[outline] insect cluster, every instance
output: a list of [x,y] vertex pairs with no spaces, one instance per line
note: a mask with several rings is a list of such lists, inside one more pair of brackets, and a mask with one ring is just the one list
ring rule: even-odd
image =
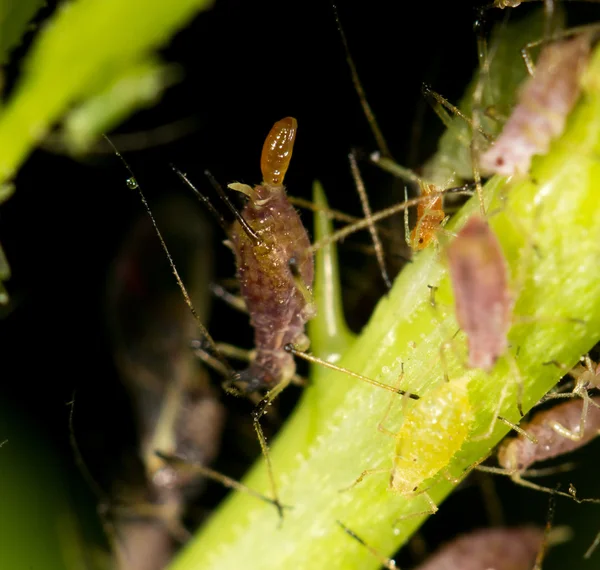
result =
[[[574,378],[573,390],[552,392],[545,400],[566,399],[523,420],[525,407],[535,403],[526,398],[531,369],[524,370],[525,337],[513,331],[549,321],[580,336],[586,320],[580,313],[560,315],[519,315],[521,295],[535,267],[548,253],[534,239],[538,214],[521,218],[510,196],[515,190],[507,185],[501,193],[481,188],[479,171],[467,185],[446,188],[394,164],[370,110],[368,116],[381,149],[371,162],[418,183],[419,195],[379,212],[371,211],[353,152],[349,158],[365,216],[311,244],[299,214],[288,199],[284,185],[298,126],[291,116],[277,122],[267,136],[260,161],[263,180],[260,185],[229,184],[228,188],[245,196],[244,206],[238,211],[218,188],[237,218],[232,224],[222,223],[234,256],[241,300],[235,302],[247,311],[255,337],[248,367],[236,372],[227,360],[228,353],[240,354],[205,335],[196,345],[204,360],[225,374],[225,388],[239,395],[259,397],[252,421],[263,452],[269,482],[254,490],[208,468],[212,453],[197,458],[197,440],[186,448],[154,439],[146,451],[147,463],[177,479],[179,471],[213,479],[275,505],[281,529],[309,526],[310,515],[303,502],[319,474],[298,470],[292,486],[278,472],[279,449],[270,452],[260,421],[281,391],[293,381],[302,382],[296,373],[295,357],[333,370],[338,378],[345,377],[348,394],[368,393],[375,407],[384,388],[390,398],[377,426],[362,425],[360,437],[367,442],[379,432],[392,437],[391,465],[367,465],[351,486],[338,484],[349,475],[347,465],[323,477],[321,493],[333,498],[332,489],[348,498],[361,487],[375,488],[378,474],[385,473],[389,478],[387,489],[404,500],[400,516],[394,516],[391,506],[382,519],[391,520],[390,531],[415,527],[420,516],[436,512],[448,482],[457,483],[475,469],[502,474],[529,488],[583,502],[597,502],[580,496],[573,487],[567,492],[532,483],[527,477],[535,463],[571,452],[593,439],[600,429],[600,397],[588,393],[599,387],[597,365],[588,358],[572,370],[561,362],[563,351],[535,364],[557,379],[562,369]],[[377,222],[401,211],[405,214],[405,239],[417,265],[426,259],[433,267],[420,283],[419,303],[411,318],[426,320],[434,329],[429,343],[405,330],[400,357],[379,369],[353,367],[353,354],[337,365],[307,353],[310,344],[304,327],[318,315],[319,300],[313,299],[315,253],[361,229],[369,229],[385,283],[389,282]],[[512,112],[496,140],[472,161],[485,174],[529,178],[536,155],[544,155],[564,130],[567,118],[581,94],[580,79],[588,61],[593,39],[590,31],[545,39],[533,76],[522,85]],[[452,541],[418,567],[424,570],[495,567],[508,569],[540,567],[549,536],[537,527],[483,529]],[[339,526],[389,569],[397,567],[354,530],[360,515],[346,524],[339,502],[330,512],[325,506],[319,523],[333,532],[331,521],[340,518]],[[472,461],[478,441],[498,441],[506,424],[518,433],[500,445],[496,466],[484,464],[485,454]],[[443,207],[447,195],[476,192],[478,199],[453,221]],[[254,516],[252,524],[260,532],[273,526],[273,509],[266,508]],[[516,255],[496,228],[508,226],[519,236]],[[487,401],[482,403],[479,388],[491,379],[501,381]],[[352,77],[364,108],[368,108],[352,59],[347,51]],[[394,327],[365,346],[377,350],[375,343],[399,333]],[[331,424],[332,440],[347,422],[346,415]],[[190,309],[194,304],[181,278],[177,279]],[[240,551],[251,550],[250,538],[240,541]],[[351,466],[359,471],[361,456],[357,456]],[[408,212],[417,209],[412,229]],[[525,185],[539,186],[540,180],[526,180]],[[468,118],[474,131],[481,122]],[[194,310],[195,326],[203,313]],[[398,425],[393,430],[386,426],[388,420]],[[213,398],[208,388],[204,398]],[[472,114],[484,112],[477,106]]]

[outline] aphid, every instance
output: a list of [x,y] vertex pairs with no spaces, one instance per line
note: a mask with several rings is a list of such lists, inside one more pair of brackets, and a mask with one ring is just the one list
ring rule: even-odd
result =
[[534,75],[525,81],[518,93],[518,101],[500,135],[492,147],[482,154],[479,159],[479,165],[486,172],[508,176],[516,174],[526,174],[529,170],[532,157],[537,154],[544,154],[548,151],[551,141],[562,133],[568,115],[578,98],[581,90],[579,79],[587,63],[590,54],[591,38],[589,34],[582,33],[570,39],[554,41],[543,48],[538,59]]
[[504,354],[508,347],[507,335],[512,323],[512,311],[514,302],[508,287],[508,274],[507,265],[499,242],[486,221],[475,214],[470,218],[447,248],[450,276],[455,299],[456,313],[458,324],[468,337],[468,365],[473,368],[480,368],[489,372],[498,358]]
[[[424,489],[419,489],[423,483],[441,473],[466,441],[471,430],[474,417],[467,389],[469,378],[465,377],[460,379],[438,385],[421,397],[419,401],[406,412],[400,429],[396,434],[386,430],[380,422],[379,430],[395,438],[396,443],[392,463],[389,485],[390,491],[405,496],[413,496],[422,495],[430,506],[429,510],[409,515],[434,513],[439,509]],[[367,475],[390,471],[387,469],[371,469],[363,472],[351,487],[359,483]]]
[[[599,502],[595,499],[578,499],[574,493],[566,493],[535,484],[523,477],[535,463],[558,457],[582,447],[597,436],[600,430],[600,409],[595,406],[589,408],[583,422],[583,431],[580,431],[584,401],[572,400],[535,414],[532,419],[520,427],[538,440],[537,444],[521,435],[505,439],[500,445],[497,455],[499,468],[481,466],[476,468],[488,472],[509,475],[514,482],[529,488],[552,494],[556,494],[573,499],[578,502]],[[600,397],[593,397],[593,401],[596,405],[600,404]],[[564,437],[566,432],[573,433],[576,437]]]
[[309,238],[297,212],[287,199],[283,182],[290,162],[298,124],[294,118],[289,117],[279,121],[273,126],[264,144],[261,158],[262,184],[252,187],[239,183],[230,184],[229,188],[244,194],[249,198],[240,215],[228,232],[231,245],[236,257],[237,276],[240,284],[240,289],[254,329],[256,354],[249,367],[240,373],[238,378],[247,392],[269,390],[281,384],[288,384],[296,372],[293,356],[284,350],[284,346],[290,343],[302,350],[308,349],[309,342],[304,332],[306,322],[316,314],[311,295],[314,272],[313,255]]
[[420,251],[426,248],[432,241],[437,242],[437,233],[447,219],[443,206],[442,197],[435,185],[419,182],[421,197],[428,197],[417,205],[417,221],[412,231],[408,235],[408,221],[407,210],[405,210],[405,225],[407,237],[406,238],[407,243],[412,251]]

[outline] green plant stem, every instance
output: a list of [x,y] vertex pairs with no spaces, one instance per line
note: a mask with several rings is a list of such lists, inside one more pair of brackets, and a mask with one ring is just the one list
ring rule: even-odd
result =
[[[426,517],[417,516],[400,521],[393,532],[396,519],[428,508],[422,497],[403,497],[388,491],[389,474],[371,475],[353,489],[344,491],[364,469],[389,468],[395,441],[376,430],[392,394],[336,372],[320,370],[316,381],[306,389],[303,399],[272,447],[271,456],[283,503],[293,505],[280,528],[275,509],[241,493],[232,494],[172,565],[172,570],[249,570],[378,568],[379,562],[335,524],[338,519],[384,553],[391,553],[408,539]],[[562,372],[544,363],[552,359],[570,366],[600,339],[600,159],[600,128],[599,61],[597,53],[586,83],[588,89],[570,118],[566,131],[547,156],[534,159],[530,177],[508,182],[494,178],[485,189],[490,224],[499,238],[510,268],[516,305],[513,325],[509,337],[513,358],[523,383],[523,407],[527,412],[557,381]],[[490,374],[465,368],[465,339],[455,321],[442,235],[440,247],[426,249],[400,274],[388,296],[381,300],[368,326],[340,360],[342,366],[391,385],[396,383],[404,366],[401,387],[423,395],[442,382],[446,372],[450,381],[469,376],[468,392],[476,421],[469,440],[445,468],[455,477],[487,456],[509,429],[498,421],[490,438],[480,439],[492,422],[503,387],[509,389],[499,413],[518,423],[517,400],[518,380],[508,358],[501,358]],[[455,486],[439,473],[435,478],[420,482],[438,505]],[[269,493],[262,459],[244,481],[250,486]],[[419,406],[419,402],[397,402],[386,421],[386,428],[397,431],[402,422],[403,406]],[[445,434],[428,424],[414,434],[424,447]],[[472,199],[446,229],[454,232],[480,206]],[[440,347],[449,342],[446,366],[441,364]],[[431,305],[430,286],[437,287],[435,309]]]

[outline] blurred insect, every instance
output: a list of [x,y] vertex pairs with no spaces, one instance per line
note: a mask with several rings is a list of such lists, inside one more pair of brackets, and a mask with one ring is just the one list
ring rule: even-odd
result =
[[548,151],[551,141],[563,132],[567,117],[579,97],[581,89],[580,79],[589,59],[591,44],[591,34],[581,33],[570,39],[554,41],[543,47],[538,59],[534,75],[525,81],[519,90],[518,101],[500,135],[491,148],[480,156],[480,166],[485,172],[507,176],[518,174],[526,174],[529,170],[532,157],[537,154],[544,154]]
[[446,251],[449,263],[449,272],[455,300],[456,316],[459,326],[467,334],[468,344],[468,366],[474,368],[480,368],[489,372],[499,357],[505,353],[508,347],[507,335],[512,323],[512,313],[514,302],[509,290],[507,264],[498,240],[486,221],[479,216],[475,215],[468,220],[448,247]]
[[430,390],[405,412],[402,425],[397,433],[387,430],[383,425],[391,407],[392,401],[384,418],[378,425],[379,431],[395,439],[395,449],[392,461],[392,469],[382,468],[365,470],[349,488],[359,484],[366,476],[379,473],[390,473],[389,490],[406,497],[422,495],[430,506],[428,510],[409,514],[413,516],[436,513],[438,508],[425,489],[419,489],[423,483],[443,473],[446,477],[451,478],[450,474],[444,471],[450,461],[460,450],[470,434],[474,418],[467,389],[469,378],[465,377],[460,379],[438,385]]
[[[415,568],[415,570],[482,570],[490,568],[497,570],[529,570],[541,568],[541,561],[536,565],[537,554],[544,550],[545,534],[543,530],[532,526],[522,526],[524,527],[480,529],[460,536],[441,547],[424,562]],[[384,556],[354,532],[338,520],[338,525],[350,536],[362,545],[378,559],[384,568],[391,570],[399,569],[395,561]]]
[[[133,473],[123,472],[123,478],[114,482],[110,498],[104,500],[104,506],[110,519],[107,529],[113,548],[116,567],[149,570],[163,568],[171,558],[178,543],[187,540],[189,534],[181,521],[189,502],[201,493],[207,479],[213,479],[226,486],[244,490],[266,501],[270,500],[206,466],[217,457],[225,418],[225,411],[209,381],[207,374],[189,348],[190,341],[197,333],[196,322],[180,299],[181,293],[164,270],[164,257],[155,239],[151,220],[146,216],[136,223],[117,256],[108,279],[107,312],[111,340],[119,373],[130,394],[135,413],[140,440],[139,453],[144,472],[144,477],[133,477]],[[211,239],[206,222],[197,210],[181,197],[172,198],[156,207],[156,219],[163,229],[188,283],[193,301],[203,319],[208,317],[209,284],[212,276]]]

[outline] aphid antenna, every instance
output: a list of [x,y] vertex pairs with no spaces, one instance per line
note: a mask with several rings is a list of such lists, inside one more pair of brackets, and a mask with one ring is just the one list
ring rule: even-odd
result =
[[383,280],[389,290],[392,286],[386,267],[384,253],[381,241],[376,227],[372,219],[372,214],[365,187],[364,182],[361,176],[356,157],[356,153],[353,149],[349,154],[349,159],[351,170],[360,199],[365,218],[369,224],[368,227],[374,246],[377,260]]
[[185,302],[193,316],[202,335],[210,347],[214,355],[228,372],[231,377],[236,373],[231,366],[218,350],[215,342],[200,318],[193,304],[190,296],[180,276],[176,266],[160,230],[147,200],[131,168],[128,163],[107,135],[103,134],[104,138],[113,149],[115,154],[119,159],[130,176],[127,180],[127,186],[131,189],[136,190],[147,213],[167,258],[172,271],[183,296]]
[[370,127],[375,139],[380,152],[383,157],[391,159],[392,155],[367,98],[355,64],[351,54],[346,36],[341,23],[338,10],[336,5],[333,1],[331,5],[333,11],[335,20],[342,44],[344,49],[346,61],[350,71],[353,84]]
[[342,521],[337,520],[336,523],[340,526],[343,531],[369,551],[373,556],[377,558],[384,568],[388,570],[400,570],[396,564],[394,560],[386,557],[380,552],[370,545],[363,539],[353,531],[341,522]]
[[253,241],[256,246],[262,243],[261,239],[251,227],[242,215],[233,204],[221,186],[209,170],[205,169],[204,173],[217,193],[240,224],[247,236]]
[[221,213],[217,210],[208,197],[198,190],[189,179],[185,173],[184,173],[173,164],[170,164],[171,168],[182,181],[189,187],[200,202],[207,208],[210,213],[216,220],[220,227],[226,232],[228,228],[227,224]]
[[283,348],[288,352],[294,356],[313,364],[319,365],[352,377],[358,379],[376,387],[381,388],[394,393],[398,395],[405,396],[411,399],[416,400],[421,399],[418,395],[377,381],[368,377],[362,375],[355,372],[319,358],[315,356],[298,350],[293,345],[289,344]]

